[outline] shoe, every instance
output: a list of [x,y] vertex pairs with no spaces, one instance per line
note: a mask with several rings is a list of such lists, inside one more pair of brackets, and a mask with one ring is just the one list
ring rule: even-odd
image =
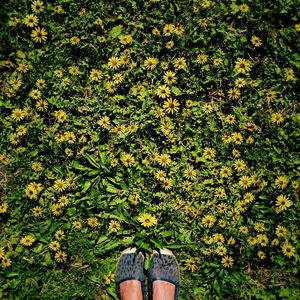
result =
[[171,251],[165,248],[159,250],[159,252],[153,251],[150,262],[149,277],[149,296],[151,300],[152,300],[153,296],[153,281],[159,280],[166,281],[172,283],[175,287],[175,293],[174,300],[178,300],[179,294],[180,273],[179,269],[179,265],[175,257]]
[[116,289],[118,298],[121,299],[120,290],[120,284],[125,281],[130,280],[137,280],[141,282],[141,286],[143,298],[143,300],[146,300],[145,284],[144,263],[144,256],[140,253],[136,254],[136,248],[128,248],[122,252],[117,264],[116,269]]

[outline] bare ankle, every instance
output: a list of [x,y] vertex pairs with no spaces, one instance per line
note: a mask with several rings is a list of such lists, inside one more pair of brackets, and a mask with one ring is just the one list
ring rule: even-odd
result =
[[136,280],[129,280],[122,282],[120,285],[120,289],[121,299],[124,300],[143,300],[141,284],[141,282]]
[[174,300],[175,294],[175,285],[165,281],[157,280],[153,282],[153,300]]

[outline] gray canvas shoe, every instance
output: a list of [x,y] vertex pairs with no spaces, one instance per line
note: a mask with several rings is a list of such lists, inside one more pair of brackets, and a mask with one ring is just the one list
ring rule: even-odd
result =
[[130,280],[137,280],[141,282],[141,286],[143,298],[143,300],[146,300],[145,285],[144,262],[144,256],[140,253],[136,254],[136,248],[128,248],[122,252],[117,264],[116,269],[116,289],[118,298],[121,299],[120,292],[120,284],[125,281]]
[[172,283],[175,287],[175,295],[174,300],[178,300],[179,293],[180,275],[179,266],[177,261],[175,257],[171,251],[165,248],[158,250],[160,252],[154,251],[151,257],[149,273],[149,295],[151,300],[153,296],[153,282],[157,280],[168,281],[166,282]]

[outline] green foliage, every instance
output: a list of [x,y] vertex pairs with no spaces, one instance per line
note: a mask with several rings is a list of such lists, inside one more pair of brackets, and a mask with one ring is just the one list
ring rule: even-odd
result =
[[298,82],[300,61],[298,53],[300,24],[297,12],[298,0],[257,1],[192,1],[188,0],[108,1],[60,0],[56,2],[15,0],[5,3],[0,13],[1,68],[0,125],[0,299],[86,299],[116,299],[113,276],[120,253],[127,247],[136,247],[145,254],[145,270],[149,269],[152,250],[165,247],[173,251],[180,265],[181,279],[180,299],[256,299],[298,298],[299,229],[298,222],[299,159],[297,138],[299,138]]

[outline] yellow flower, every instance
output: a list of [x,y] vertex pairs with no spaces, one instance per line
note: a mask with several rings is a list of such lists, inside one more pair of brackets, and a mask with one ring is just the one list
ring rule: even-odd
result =
[[111,57],[108,62],[108,66],[112,69],[117,69],[120,65],[120,60],[116,57]]
[[55,181],[54,186],[53,186],[56,191],[61,192],[65,190],[66,186],[65,182],[63,180],[59,179]]
[[27,246],[31,246],[35,240],[35,238],[30,235],[27,235],[21,239],[20,242],[22,245]]
[[288,230],[284,227],[280,225],[279,224],[276,228],[276,234],[278,237],[282,237],[286,235],[287,231]]
[[11,118],[12,116],[12,119],[18,122],[19,121],[23,119],[24,117],[23,111],[20,109],[15,109],[12,113]]
[[74,38],[73,36],[70,40],[71,44],[74,45],[79,43],[80,39],[76,36]]
[[62,250],[58,251],[55,255],[55,258],[57,262],[62,262],[66,261],[67,257],[67,255],[65,251],[60,251]]
[[111,221],[109,225],[109,229],[114,232],[118,232],[118,231],[120,228],[120,226],[119,222],[115,221]]
[[295,78],[293,69],[289,68],[287,68],[283,71],[285,72],[285,77],[287,81],[293,80]]
[[265,100],[269,103],[275,99],[277,98],[276,91],[268,90],[266,93]]
[[194,258],[188,258],[190,259],[186,259],[185,262],[187,269],[192,271],[192,272],[197,268],[196,263],[196,259]]
[[123,44],[129,44],[132,40],[132,39],[131,35],[125,35],[120,38],[120,42]]
[[264,224],[260,222],[256,222],[254,225],[255,230],[259,232],[266,230],[265,229]]
[[238,58],[235,65],[235,70],[239,73],[244,73],[244,74],[249,71],[250,71],[251,67],[249,66],[251,65],[250,62],[242,58]]
[[59,216],[62,212],[62,209],[60,204],[54,204],[52,207],[52,211],[55,216]]
[[200,54],[197,56],[197,60],[196,61],[200,64],[205,64],[203,63],[207,62],[208,56],[204,54]]
[[31,14],[32,15],[28,15],[26,16],[24,21],[25,25],[30,26],[28,27],[33,27],[38,23],[38,19],[35,15]]
[[42,111],[43,111],[47,110],[48,104],[48,102],[44,100],[39,100],[36,104],[36,106],[37,110]]
[[288,198],[287,196],[283,195],[279,195],[277,198],[276,204],[280,209],[285,210],[292,205],[292,203]]
[[94,22],[94,24],[98,25],[102,25],[103,21],[99,18],[97,18]]
[[162,98],[165,98],[170,95],[170,91],[169,87],[168,87],[164,85],[163,86],[159,86],[156,93],[157,93],[158,96]]
[[130,167],[134,164],[135,160],[134,157],[129,154],[125,154],[121,159],[124,165],[127,167],[129,166]]
[[77,229],[78,229],[82,228],[82,226],[81,222],[77,221],[75,221],[71,224]]
[[210,215],[205,216],[202,220],[202,224],[206,227],[210,228],[214,225],[215,221],[216,221],[214,217]]
[[230,256],[227,256],[223,257],[221,261],[223,266],[226,267],[231,267],[233,265],[234,261],[232,257]]
[[241,4],[243,5],[239,5],[241,6],[239,7],[242,12],[247,12],[249,10],[249,6],[246,4]]
[[266,235],[264,234],[259,234],[257,237],[257,239],[261,246],[267,246],[268,242],[268,239]]
[[3,268],[5,268],[11,265],[11,259],[6,256],[3,256],[2,260],[2,264]]
[[110,163],[111,166],[114,167],[117,165],[118,161],[117,159],[112,159]]
[[49,246],[50,249],[54,251],[57,251],[60,247],[60,243],[57,241],[52,241]]
[[293,189],[298,189],[299,187],[299,183],[296,181],[292,181],[292,183],[291,184]]
[[289,258],[290,258],[294,255],[295,249],[293,246],[288,243],[286,243],[281,246],[283,254]]
[[145,60],[144,65],[147,68],[145,69],[152,70],[156,67],[157,63],[158,65],[158,60],[155,58],[149,58]]
[[114,274],[110,272],[109,271],[108,275],[104,275],[105,283],[106,284],[110,284],[113,280],[114,282],[114,278],[115,274]]
[[182,57],[180,58],[175,59],[174,64],[175,68],[179,69],[183,69],[186,65],[186,63],[185,58]]
[[239,186],[245,189],[249,188],[252,183],[251,180],[251,178],[247,176],[242,176],[239,181]]
[[216,233],[213,235],[214,240],[218,245],[222,245],[224,242],[224,238],[222,234]]
[[221,176],[227,178],[230,176],[231,176],[232,172],[231,169],[225,166],[221,168],[220,173]]
[[21,136],[25,134],[27,131],[26,127],[22,125],[19,125],[16,130],[17,134],[17,135]]
[[32,169],[37,172],[41,171],[42,169],[42,164],[39,162],[34,162],[32,165]]
[[258,255],[260,259],[264,259],[266,256],[264,252],[262,251],[258,251],[257,255]]
[[166,190],[170,190],[172,188],[173,184],[172,180],[168,178],[164,178],[162,184],[163,188]]
[[235,88],[231,88],[228,92],[228,97],[231,99],[238,99],[240,95],[240,90],[234,87]]
[[171,162],[170,156],[167,154],[162,154],[161,156],[160,154],[159,161],[160,165],[165,166],[169,165]]
[[173,113],[178,111],[179,109],[180,104],[178,103],[176,99],[169,98],[168,100],[164,101],[164,103],[163,107],[167,112],[168,113],[174,114]]
[[37,206],[32,209],[32,210],[35,217],[39,217],[42,216],[43,212],[41,207],[39,206]]
[[256,36],[252,36],[251,41],[253,45],[257,47],[261,45],[262,44],[261,39],[260,39]]
[[164,81],[168,84],[170,84],[174,82],[175,82],[176,78],[175,75],[176,77],[176,73],[171,71],[169,71],[165,73],[163,77]]
[[0,213],[5,213],[7,211],[7,207],[8,207],[6,203],[4,202],[0,204]]
[[220,246],[216,249],[216,253],[221,256],[225,255],[227,251],[227,250],[224,246]]
[[239,160],[241,159],[237,160],[234,162],[234,166],[237,171],[241,171],[245,170],[246,166],[246,165],[243,160]]
[[30,198],[36,198],[37,196],[37,191],[33,188],[29,186],[28,186],[25,191],[26,195]]
[[91,80],[94,81],[98,81],[102,78],[100,77],[102,76],[100,71],[95,69],[92,69],[91,73],[90,74]]
[[44,8],[43,3],[43,1],[37,0],[35,1],[31,4],[31,6],[32,10],[36,13],[37,13],[41,12]]
[[204,154],[203,154],[205,158],[210,159],[214,158],[215,156],[216,151],[214,149],[210,148],[205,148],[204,150]]
[[187,168],[184,172],[184,177],[188,178],[189,179],[194,179],[196,175],[196,171],[192,168],[194,167],[191,167]]
[[46,32],[44,28],[42,28],[38,27],[33,30],[32,29],[31,37],[32,37],[34,42],[38,42],[41,43],[41,42],[46,40],[48,38],[46,37],[48,33]]
[[62,9],[61,5],[57,5],[53,7],[53,10],[57,13],[59,13],[63,10]]
[[152,215],[147,213],[144,213],[142,214],[137,218],[138,220],[142,225],[143,226],[147,227],[151,227],[155,225],[156,223],[157,225],[157,219],[153,216]]
[[163,29],[164,34],[167,36],[171,35],[171,33],[172,33],[174,29],[174,25],[172,24],[166,24]]
[[216,66],[220,65],[223,61],[221,58],[216,58],[213,60],[213,64]]
[[59,78],[61,78],[63,76],[63,72],[60,70],[55,70],[54,73],[54,75],[58,77]]
[[241,134],[242,133],[237,132],[233,132],[232,134],[232,138],[235,143],[237,144],[241,144],[242,140],[243,142],[243,138]]
[[90,227],[94,227],[98,226],[98,219],[94,217],[90,217],[89,219],[88,217],[88,225],[92,226]]
[[[206,28],[208,24],[207,25],[208,20],[205,18],[200,18],[198,21],[198,23],[201,27]],[[217,64],[219,62],[220,62],[218,58]]]
[[59,198],[59,202],[61,206],[66,206],[69,202],[68,198],[66,196],[62,196]]
[[284,121],[284,119],[281,113],[273,113],[271,117],[271,120],[272,122],[277,124],[278,125]]
[[275,186],[280,189],[282,189],[286,188],[286,187],[288,183],[288,179],[284,176],[279,176],[275,181]]

